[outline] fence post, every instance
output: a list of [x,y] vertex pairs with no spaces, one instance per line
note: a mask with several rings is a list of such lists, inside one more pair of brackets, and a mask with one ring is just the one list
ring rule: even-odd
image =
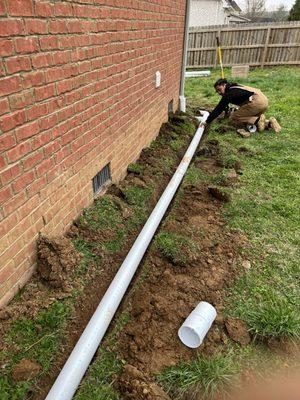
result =
[[262,56],[261,63],[261,68],[265,67],[264,66],[265,61],[266,63],[266,59],[268,48],[270,37],[271,31],[271,27],[268,27],[267,30],[267,32],[265,44]]

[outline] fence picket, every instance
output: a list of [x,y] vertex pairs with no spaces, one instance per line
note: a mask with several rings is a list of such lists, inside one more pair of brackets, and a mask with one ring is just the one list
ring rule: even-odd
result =
[[233,26],[202,27],[191,27],[189,35],[189,46],[187,66],[190,68],[207,67],[216,67],[218,64],[216,46],[216,36],[220,37],[221,44],[223,51],[223,61],[225,66],[230,66],[243,63],[252,66],[279,65],[300,65],[300,23],[295,21],[285,23],[249,24]]

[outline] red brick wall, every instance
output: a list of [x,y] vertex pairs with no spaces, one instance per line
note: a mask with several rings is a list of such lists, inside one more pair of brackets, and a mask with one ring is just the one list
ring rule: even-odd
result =
[[[32,274],[36,259],[36,239],[39,232],[50,235],[62,234],[81,210],[92,202],[93,196],[91,178],[110,161],[113,181],[117,181],[124,176],[127,165],[138,157],[141,150],[157,135],[160,126],[167,118],[167,104],[173,98],[175,108],[178,102],[184,26],[185,0],[14,0],[0,0],[0,235],[0,306],[6,304]],[[154,82],[157,69],[161,72],[161,87],[156,89]]]

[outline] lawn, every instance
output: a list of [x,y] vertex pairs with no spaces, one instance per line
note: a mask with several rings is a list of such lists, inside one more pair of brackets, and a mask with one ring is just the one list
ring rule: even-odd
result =
[[[253,334],[266,339],[273,338],[299,337],[300,333],[299,256],[300,206],[300,182],[299,178],[300,162],[300,119],[300,94],[298,89],[300,85],[300,69],[282,67],[281,68],[257,69],[251,72],[248,79],[239,80],[239,83],[259,88],[269,97],[269,109],[267,116],[276,116],[283,128],[280,134],[269,132],[254,135],[249,139],[242,139],[232,130],[222,135],[218,133],[218,123],[212,123],[209,133],[209,138],[217,138],[220,142],[225,158],[238,158],[243,164],[243,174],[239,185],[232,194],[232,201],[224,207],[224,214],[230,227],[245,232],[251,243],[251,253],[249,257],[251,264],[251,269],[234,287],[228,302],[228,313],[244,320]],[[204,104],[211,106],[216,104],[220,99],[211,86],[218,77],[218,72],[213,72],[212,78],[190,78],[185,87],[190,107],[200,107]],[[237,149],[244,144],[250,152],[238,153]]]

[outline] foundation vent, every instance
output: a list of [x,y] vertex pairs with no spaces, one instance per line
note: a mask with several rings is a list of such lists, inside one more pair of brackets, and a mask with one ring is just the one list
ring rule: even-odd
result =
[[110,166],[108,163],[106,166],[93,177],[92,181],[94,196],[98,195],[104,188],[108,182],[109,183],[111,181]]

